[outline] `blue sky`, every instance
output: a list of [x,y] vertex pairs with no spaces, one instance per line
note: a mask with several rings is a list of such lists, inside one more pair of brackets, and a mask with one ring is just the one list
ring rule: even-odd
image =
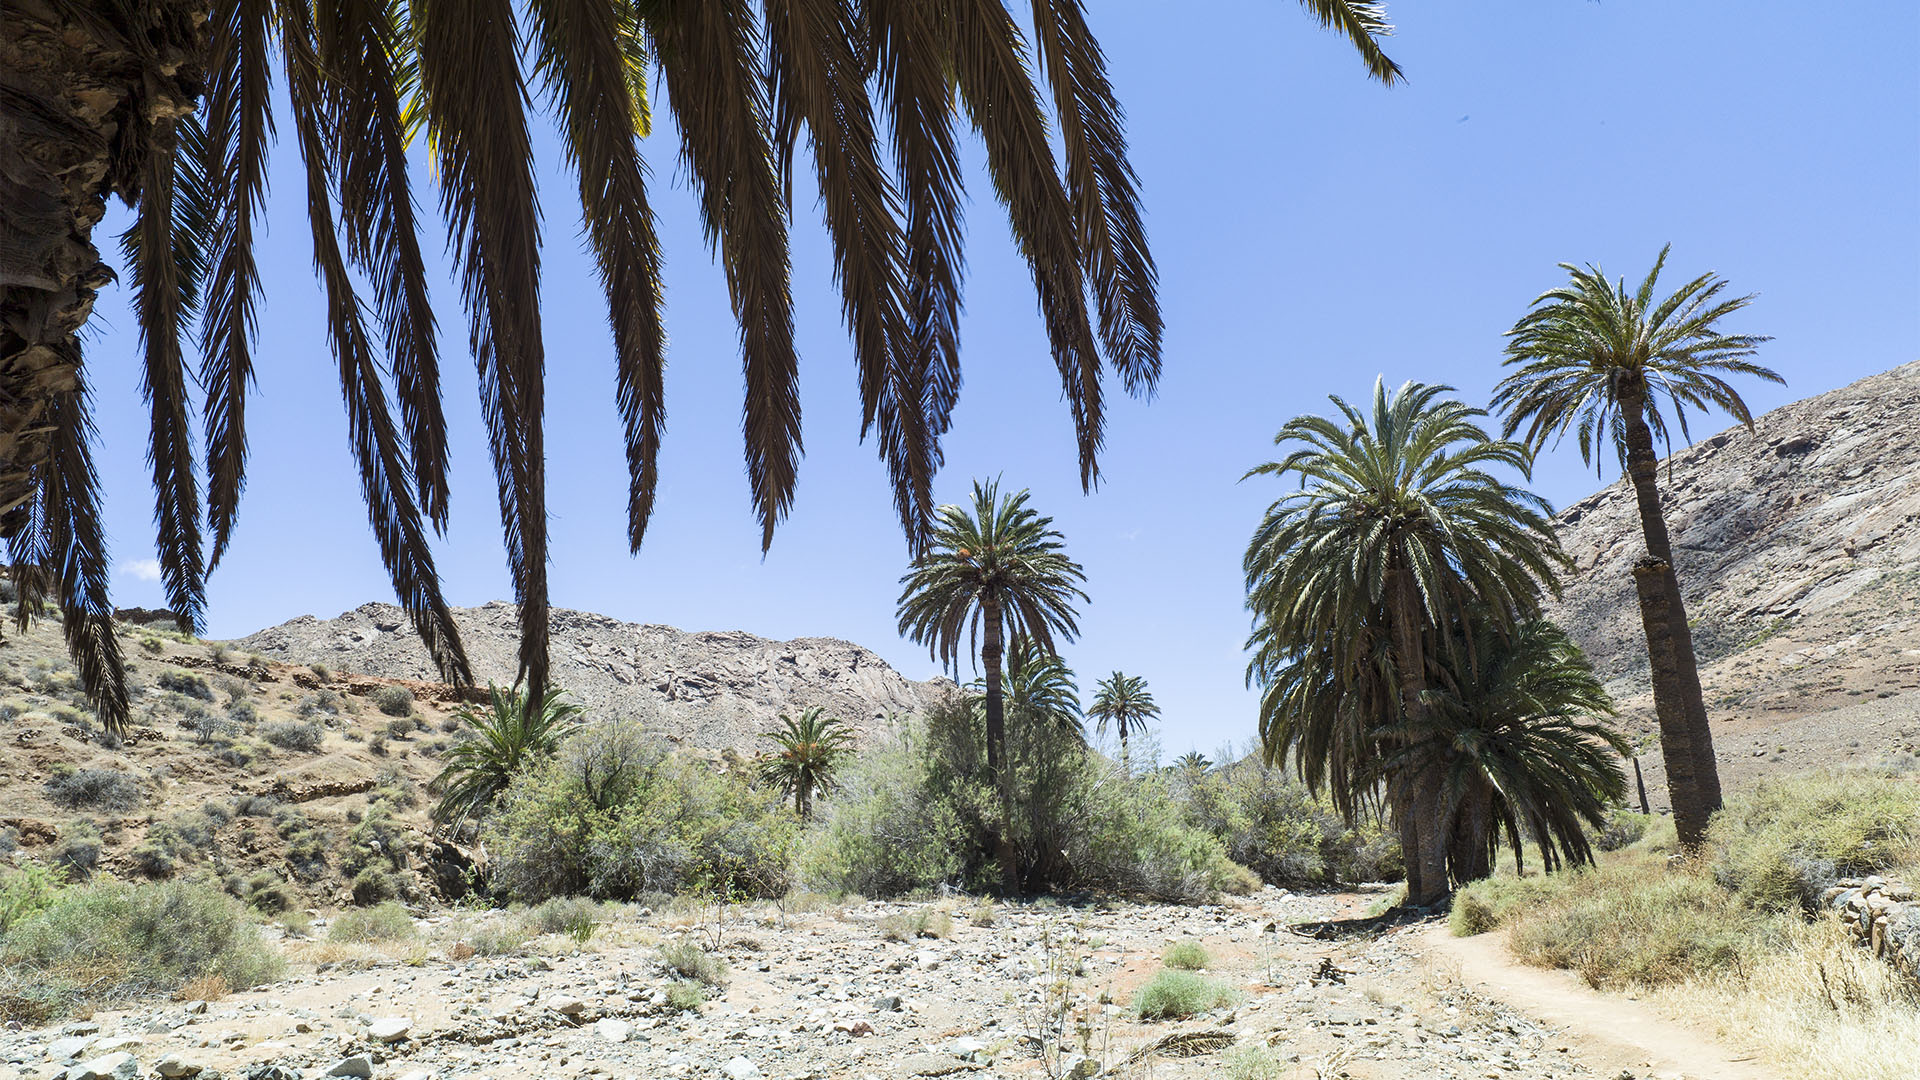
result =
[[[1274,486],[1237,482],[1289,416],[1325,408],[1325,394],[1365,395],[1375,376],[1449,383],[1479,403],[1499,376],[1500,333],[1575,260],[1637,279],[1668,240],[1672,280],[1714,269],[1759,298],[1735,327],[1776,337],[1761,354],[1790,384],[1747,388],[1756,412],[1920,357],[1920,8],[1893,0],[1848,7],[1752,0],[1519,0],[1395,5],[1391,50],[1410,80],[1392,91],[1368,81],[1350,49],[1284,0],[1218,0],[1198,19],[1178,5],[1100,0],[1091,11],[1127,110],[1167,318],[1164,383],[1152,404],[1114,397],[1101,489],[1080,494],[1070,431],[1028,282],[975,154],[970,193],[964,392],[937,497],[961,498],[971,477],[1000,474],[1054,517],[1090,577],[1083,638],[1065,651],[1086,686],[1115,667],[1146,676],[1163,706],[1168,753],[1250,740],[1256,708],[1243,683],[1240,551]],[[795,191],[794,268],[807,443],[795,511],[763,560],[740,457],[740,366],[722,278],[706,251],[667,131],[648,141],[666,252],[671,346],[662,496],[646,549],[630,559],[624,541],[625,480],[604,315],[555,143],[541,130],[554,603],[685,628],[850,638],[917,678],[937,670],[923,650],[897,637],[892,612],[905,556],[881,466],[859,432],[853,369],[812,193]],[[232,548],[210,583],[209,635],[236,636],[307,612],[325,617],[391,593],[361,504],[308,248],[295,146],[284,136],[275,154],[249,488]],[[88,340],[118,604],[161,605],[163,594],[141,565],[153,552],[135,333],[123,290],[107,293]],[[454,445],[454,524],[436,554],[450,600],[463,606],[510,596],[458,295],[443,263],[436,294]],[[1597,486],[1570,446],[1540,463],[1535,486],[1560,506]],[[424,165],[415,189],[433,206]]]

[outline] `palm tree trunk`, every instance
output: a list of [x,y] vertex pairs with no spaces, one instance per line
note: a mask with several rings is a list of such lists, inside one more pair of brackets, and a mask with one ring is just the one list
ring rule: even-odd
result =
[[205,46],[204,1],[161,0],[139,4],[0,3],[0,227],[0,535],[12,536],[28,523],[27,504],[39,488],[36,472],[51,451],[48,412],[59,397],[77,384],[81,353],[78,334],[90,317],[97,291],[114,277],[90,239],[110,193],[136,198],[155,123],[188,114],[200,90]]
[[1011,766],[1007,753],[1005,725],[1005,707],[1002,683],[1002,662],[1004,651],[1001,605],[997,599],[989,598],[983,601],[984,627],[981,657],[986,683],[985,699],[987,759],[988,769],[998,794],[1001,808],[1001,821],[994,835],[995,858],[1000,864],[1003,892],[1011,896],[1019,891],[1019,869],[1012,839],[1013,809]]
[[[1443,819],[1439,779],[1424,772],[1403,785],[1403,805],[1397,808],[1408,877],[1407,905],[1426,907],[1443,899],[1447,892],[1446,848],[1452,827]],[[1427,688],[1423,640],[1424,618],[1411,572],[1404,569],[1391,570],[1390,596],[1394,660],[1399,677],[1403,711],[1407,722],[1416,723],[1427,717],[1427,707],[1423,696]],[[1415,843],[1411,851],[1405,847],[1410,835]]]
[[1618,395],[1627,449],[1627,472],[1635,491],[1648,553],[1634,565],[1633,572],[1648,646],[1656,713],[1661,731],[1661,747],[1678,836],[1683,847],[1694,847],[1703,840],[1709,819],[1721,806],[1721,790],[1684,602],[1673,563],[1671,544],[1656,484],[1658,462],[1645,416],[1646,392],[1642,384],[1630,384]]
[[1123,774],[1129,778],[1131,777],[1130,760],[1128,746],[1128,729],[1126,724],[1123,720],[1118,726]]

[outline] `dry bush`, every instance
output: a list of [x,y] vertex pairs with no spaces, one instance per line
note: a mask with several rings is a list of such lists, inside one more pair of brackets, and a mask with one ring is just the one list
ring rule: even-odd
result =
[[227,995],[231,989],[223,976],[217,973],[213,973],[190,980],[182,985],[173,996],[177,1001],[203,1001],[210,1002],[219,1000]]

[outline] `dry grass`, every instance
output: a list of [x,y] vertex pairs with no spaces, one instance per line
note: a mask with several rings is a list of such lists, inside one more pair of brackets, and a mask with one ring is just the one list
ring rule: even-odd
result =
[[190,980],[182,985],[173,995],[175,1000],[213,1002],[225,997],[231,991],[227,981],[222,975],[215,973]]

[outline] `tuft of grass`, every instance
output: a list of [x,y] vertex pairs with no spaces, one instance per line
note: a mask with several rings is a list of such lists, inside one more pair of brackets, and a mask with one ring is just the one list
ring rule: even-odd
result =
[[717,987],[726,984],[727,967],[724,961],[714,956],[691,939],[682,938],[662,945],[657,952],[657,959],[670,974],[709,987]]
[[705,999],[705,989],[698,981],[687,979],[675,979],[666,987],[666,1003],[669,1008],[684,1012],[695,1012],[699,1011]]
[[1211,959],[1205,948],[1198,942],[1190,940],[1183,940],[1169,945],[1163,954],[1163,965],[1169,969],[1192,970],[1206,969],[1211,966]]
[[521,927],[491,920],[475,929],[464,939],[474,953],[483,956],[504,956],[517,955],[524,950],[530,938],[528,931]]
[[373,907],[351,909],[340,914],[328,928],[328,940],[336,942],[369,942],[410,940],[418,936],[418,930],[405,908],[395,902],[386,902]]
[[991,898],[983,898],[971,911],[968,918],[969,924],[976,927],[991,927],[995,925],[998,917],[996,906]]
[[1134,999],[1135,1014],[1142,1019],[1177,1019],[1191,1016],[1235,1003],[1239,997],[1232,989],[1217,981],[1186,971],[1162,969],[1153,979],[1139,990]]
[[1224,1060],[1226,1080],[1285,1080],[1290,1072],[1287,1064],[1274,1050],[1261,1046],[1243,1046],[1238,1048]]
[[948,912],[935,908],[922,907],[890,916],[881,921],[880,927],[883,938],[887,940],[907,942],[922,938],[943,939],[951,937],[954,927],[952,917]]
[[1920,861],[1920,785],[1865,774],[1837,772],[1762,782],[1729,803],[1715,818],[1707,840],[1713,878],[1749,905],[1771,911],[1816,910],[1821,892],[1838,878],[1871,874]]

